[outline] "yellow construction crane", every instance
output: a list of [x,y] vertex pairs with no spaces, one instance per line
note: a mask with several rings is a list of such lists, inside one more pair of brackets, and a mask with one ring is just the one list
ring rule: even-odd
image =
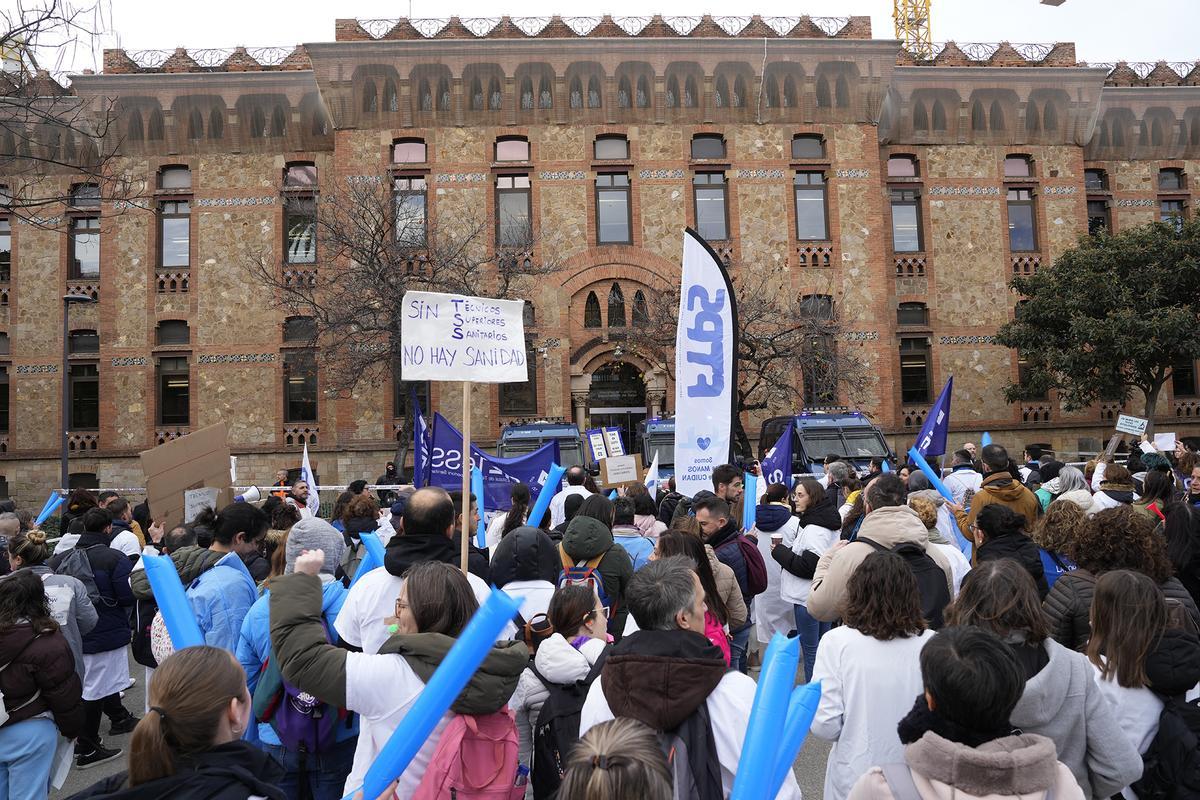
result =
[[[894,10],[895,36],[903,43],[905,48],[918,59],[930,59],[934,56],[930,22],[930,10],[931,0],[894,0]],[[1061,6],[1066,0],[1041,0],[1041,4],[1052,6]]]

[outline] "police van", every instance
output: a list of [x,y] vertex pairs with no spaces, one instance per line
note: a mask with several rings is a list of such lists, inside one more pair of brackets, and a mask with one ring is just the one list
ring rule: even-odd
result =
[[773,448],[789,422],[794,420],[792,474],[823,474],[823,463],[827,455],[834,454],[853,466],[860,473],[866,473],[871,458],[880,457],[894,461],[894,455],[880,430],[859,412],[830,413],[826,412],[802,412],[792,416],[778,416],[766,420],[760,429],[759,446],[760,461]]
[[638,435],[641,442],[643,463],[647,470],[657,454],[659,461],[659,476],[664,479],[674,475],[674,442],[675,418],[653,418],[638,423]]
[[576,425],[563,422],[537,421],[529,423],[507,425],[503,427],[496,449],[498,457],[509,458],[530,454],[550,441],[557,441],[559,446],[559,464],[564,467],[576,466],[584,464],[582,436]]

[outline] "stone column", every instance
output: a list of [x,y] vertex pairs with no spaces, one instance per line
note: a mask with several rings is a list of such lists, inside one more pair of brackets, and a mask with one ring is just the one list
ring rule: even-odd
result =
[[647,390],[647,399],[650,406],[650,418],[660,418],[665,400],[665,390]]
[[586,422],[589,393],[585,391],[573,391],[571,394],[575,422],[581,431],[586,430]]

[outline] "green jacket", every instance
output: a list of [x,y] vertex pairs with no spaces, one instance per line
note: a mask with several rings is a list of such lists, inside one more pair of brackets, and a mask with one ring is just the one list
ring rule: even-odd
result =
[[[226,554],[212,551],[195,545],[191,545],[179,549],[169,554],[185,589],[198,577],[217,563]],[[133,595],[139,599],[153,599],[153,593],[145,569],[139,569],[130,574],[130,585]]]
[[[302,574],[289,574],[272,581],[269,603],[271,642],[284,678],[297,687],[334,706],[346,707],[346,665],[347,651],[328,643],[322,618],[322,588],[318,577]],[[498,711],[508,703],[529,660],[527,648],[523,642],[509,641],[495,644],[450,708],[459,714],[486,714]],[[379,655],[394,654],[403,656],[420,679],[427,683],[456,640],[443,634],[421,633],[412,635],[393,634],[382,647]]]

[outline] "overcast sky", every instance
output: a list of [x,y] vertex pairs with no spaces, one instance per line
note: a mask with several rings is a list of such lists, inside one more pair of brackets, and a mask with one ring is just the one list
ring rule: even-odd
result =
[[[112,33],[100,46],[147,49],[283,46],[312,41],[333,41],[335,17],[391,18],[410,15],[414,18],[461,16],[588,14],[639,15],[653,12],[682,15],[736,13],[786,16],[807,13],[816,16],[870,15],[875,38],[893,37],[892,0],[764,0],[723,8],[711,0],[698,3],[681,0],[662,0],[648,5],[644,0],[609,0],[588,11],[564,0],[523,0],[508,7],[484,0],[387,0],[344,0],[334,3],[305,0],[205,0],[195,3],[164,3],[159,0],[105,0],[110,4]],[[1068,0],[1059,8],[1041,5],[1038,0],[932,0],[933,41],[986,42],[1037,42],[1074,41],[1081,61],[1193,61],[1200,57],[1196,34],[1200,27],[1200,0]],[[101,54],[82,49],[64,68],[98,68]]]

